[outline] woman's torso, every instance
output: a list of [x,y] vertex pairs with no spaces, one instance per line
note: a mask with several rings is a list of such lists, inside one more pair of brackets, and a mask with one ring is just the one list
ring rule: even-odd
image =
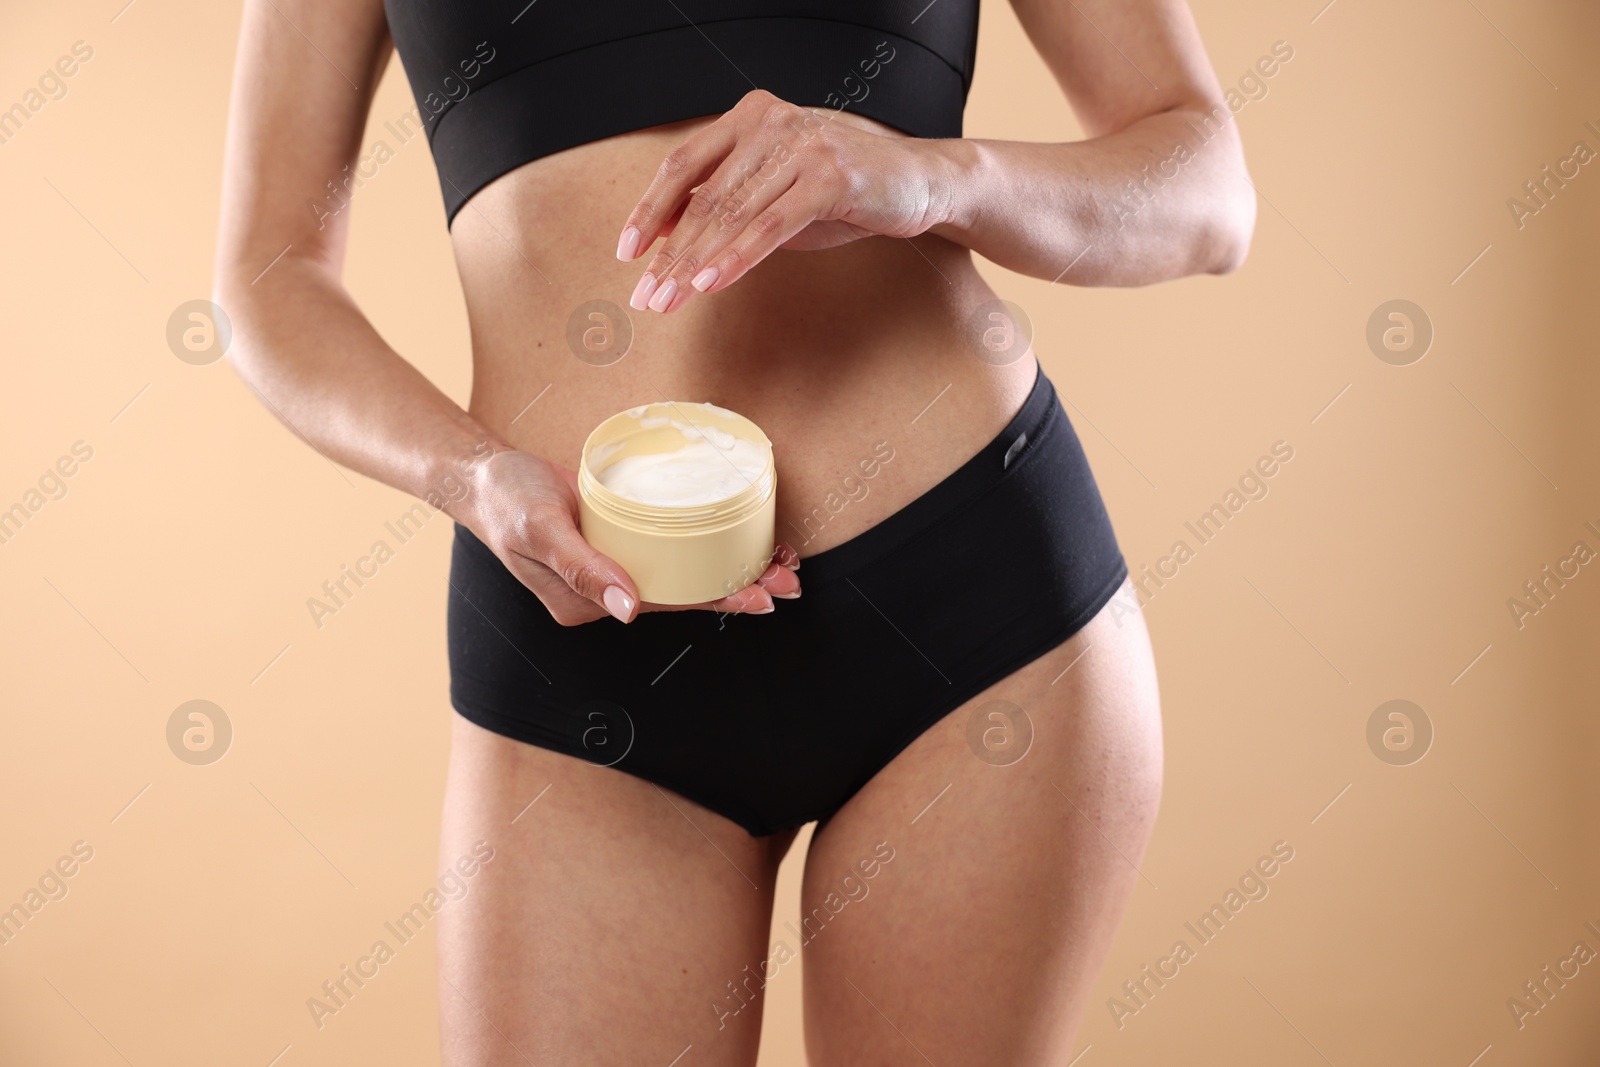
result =
[[[603,419],[630,406],[657,400],[710,401],[753,419],[773,440],[778,472],[778,536],[810,556],[867,529],[936,484],[998,434],[1025,398],[1036,371],[1031,353],[1002,366],[979,357],[968,320],[994,294],[978,274],[967,249],[929,234],[909,240],[873,237],[825,251],[777,251],[724,291],[696,295],[671,315],[627,309],[628,298],[660,242],[629,264],[614,258],[618,233],[665,155],[710,119],[693,119],[592,142],[536,160],[498,178],[471,198],[456,217],[451,231],[471,327],[474,367],[470,412],[512,445],[576,470],[585,436]],[[568,343],[569,319],[590,301],[608,301],[631,321],[632,340],[622,358]],[[892,137],[903,133],[842,111],[835,118]],[[605,319],[585,319],[603,331]]]

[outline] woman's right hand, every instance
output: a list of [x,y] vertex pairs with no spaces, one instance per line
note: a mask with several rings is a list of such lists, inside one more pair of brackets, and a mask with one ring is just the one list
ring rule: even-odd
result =
[[757,581],[728,597],[693,605],[640,604],[637,589],[622,567],[590,546],[579,532],[577,472],[523,451],[501,450],[476,465],[466,507],[451,509],[543,603],[557,623],[568,626],[590,622],[608,613],[626,624],[640,611],[704,609],[728,613],[765,613],[774,610],[773,596],[791,599],[799,596],[798,553],[789,545],[778,543],[771,563]]

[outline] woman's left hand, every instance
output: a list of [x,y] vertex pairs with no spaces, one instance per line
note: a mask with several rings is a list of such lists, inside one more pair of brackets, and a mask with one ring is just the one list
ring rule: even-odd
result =
[[873,235],[911,238],[947,218],[950,189],[943,160],[924,139],[878,135],[783,101],[762,89],[747,93],[733,109],[690,136],[665,159],[642,199],[630,214],[618,244],[618,259],[634,260],[660,236],[668,238],[652,260],[629,301],[634,310],[675,311],[695,292],[716,292],[732,284],[775,249],[819,250]]

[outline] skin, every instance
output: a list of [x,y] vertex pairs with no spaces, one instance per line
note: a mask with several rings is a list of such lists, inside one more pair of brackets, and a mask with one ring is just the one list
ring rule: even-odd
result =
[[[1064,284],[1127,286],[1235,269],[1246,255],[1255,209],[1236,132],[1186,6],[1171,0],[1012,0],[1019,18],[1085,127],[1086,140],[1062,144],[915,139],[847,111],[800,109],[755,91],[727,113],[629,133],[548,156],[502,176],[468,200],[450,232],[472,330],[474,378],[466,410],[434,387],[378,335],[340,281],[351,208],[320,219],[306,207],[361,154],[371,95],[393,52],[378,0],[246,0],[230,117],[214,293],[234,323],[229,362],[291,430],[332,459],[426,500],[475,532],[566,626],[648,610],[627,574],[576,532],[573,472],[587,431],[611,413],[655,399],[710,400],[754,419],[776,443],[780,548],[757,584],[702,609],[767,613],[802,591],[803,558],[861,533],[925,492],[994,437],[1022,404],[1037,368],[1031,353],[1003,367],[978,359],[966,341],[969,315],[995,295],[973,268],[972,252],[1014,271]],[[812,1065],[1066,1063],[1083,1007],[1134,884],[1160,796],[1161,741],[1155,673],[1143,620],[1106,609],[1078,635],[935,724],[817,831],[807,857],[802,909],[819,908],[881,843],[895,855],[803,951],[808,1053]],[[629,775],[510,740],[455,718],[440,865],[485,839],[497,850],[464,899],[438,916],[442,1042],[446,1064],[654,1063],[753,1064],[763,998],[720,1018],[712,1004],[767,957],[773,881],[792,832],[759,839],[693,802]],[[601,369],[574,358],[563,338],[571,310],[596,297],[637,306],[628,356]],[[999,697],[1026,707],[1035,735],[1023,760],[1000,768],[973,757],[965,733],[974,710]],[[896,448],[868,493],[818,528],[804,521],[879,439]],[[1146,166],[1168,177],[1152,200],[1122,197]],[[1209,112],[1217,132],[1203,143],[1190,125]]]

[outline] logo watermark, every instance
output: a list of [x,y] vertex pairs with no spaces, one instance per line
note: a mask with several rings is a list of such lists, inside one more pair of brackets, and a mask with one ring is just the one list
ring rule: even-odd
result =
[[1408,700],[1394,699],[1381,704],[1370,714],[1366,728],[1366,737],[1369,749],[1382,761],[1393,766],[1408,766],[1421,760],[1429,751],[1434,735],[1431,719],[1421,707]]
[[630,349],[634,333],[631,320],[623,308],[609,300],[595,299],[579,305],[568,318],[565,331],[568,347],[578,359],[592,366],[609,366],[621,360]]
[[982,361],[992,366],[1007,366],[1019,360],[1032,352],[1033,326],[1023,307],[1011,301],[998,299],[981,303],[967,318],[966,335],[969,348]]
[[978,759],[992,766],[1010,766],[1020,761],[1030,749],[1034,736],[1033,724],[1025,709],[1011,702],[1003,700],[992,700],[975,708],[969,717],[967,733],[969,748]]
[[168,748],[180,761],[197,766],[204,766],[217,762],[226,754],[234,737],[231,720],[223,708],[210,701],[196,698],[179,705],[168,718],[165,731]]
[[1433,340],[1433,328],[1430,317],[1420,306],[1409,300],[1394,299],[1380,305],[1370,314],[1366,327],[1366,339],[1369,348],[1378,359],[1393,366],[1407,366],[1415,363],[1425,356]]

